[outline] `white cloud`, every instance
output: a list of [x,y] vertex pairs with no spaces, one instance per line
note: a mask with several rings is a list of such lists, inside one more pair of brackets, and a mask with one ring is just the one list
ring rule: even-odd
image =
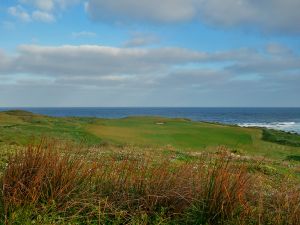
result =
[[293,54],[292,50],[289,48],[287,48],[287,47],[277,43],[271,43],[266,46],[266,50],[269,54],[278,55],[282,55],[284,54],[288,56],[291,54]]
[[[129,23],[151,22],[158,23],[179,23],[192,21],[196,21],[223,27],[242,27],[249,26],[254,29],[257,29],[263,32],[274,32],[288,34],[300,33],[300,14],[299,12],[300,4],[299,0],[241,0],[147,0],[115,0],[111,1],[103,0],[87,0],[84,4],[86,11],[93,20],[104,22]],[[32,6],[38,11],[50,13],[54,15],[68,7],[84,2],[83,0],[18,0],[23,7],[27,6]],[[24,21],[30,20],[30,14],[19,5],[10,9],[10,13]]]
[[116,0],[112,1],[102,0],[88,0],[85,7],[91,18],[98,21],[127,22],[139,23],[141,21],[163,23],[173,23],[189,21],[203,21],[206,23],[226,27],[245,26],[250,26],[254,28],[262,30],[264,32],[281,32],[300,33],[300,15],[299,11],[300,5],[300,0],[262,0],[258,1],[248,0],[162,0]]
[[150,45],[155,44],[159,42],[159,38],[156,36],[152,34],[146,33],[136,32],[131,34],[131,38],[125,42],[124,42],[123,46],[128,47],[138,47]]
[[3,71],[5,67],[6,68],[8,66],[9,62],[9,58],[5,53],[5,52],[0,49],[0,71]]
[[70,6],[77,4],[81,2],[81,0],[19,0],[20,5],[13,6],[8,8],[8,13],[13,16],[25,22],[37,21],[42,22],[47,22],[45,23],[53,22],[56,20],[56,16],[60,11],[65,9]]
[[[256,77],[263,79],[269,77],[284,76],[300,76],[300,56],[291,51],[288,55],[285,51],[273,47],[277,44],[271,43],[272,48],[271,52],[268,45],[263,53],[254,49],[239,49],[231,51],[209,53],[180,48],[121,48],[105,46],[92,45],[70,46],[72,45],[60,46],[23,45],[19,47],[16,55],[10,56],[0,51],[0,75],[5,76],[14,76],[20,74],[26,74],[35,75],[61,80],[72,83],[88,83],[92,85],[96,85],[106,82],[112,83],[117,82],[121,84],[125,81],[128,85],[130,80],[134,80],[141,83],[136,85],[156,85],[161,82],[171,84],[185,84],[196,85],[205,80],[204,84],[216,83],[215,79],[226,82],[237,80],[249,81]],[[221,63],[222,66],[217,66],[218,69],[211,69],[210,63]]]
[[[263,51],[258,51],[254,49],[239,49],[228,51],[210,53],[179,48],[121,48],[105,46],[90,45],[72,46],[55,46],[23,45],[18,48],[16,54],[10,55],[0,51],[0,96],[16,96],[8,98],[13,102],[19,103],[18,97],[22,96],[23,103],[33,99],[32,104],[39,105],[39,102],[56,103],[54,96],[73,96],[69,99],[59,99],[65,104],[88,105],[84,99],[88,99],[91,105],[103,104],[126,105],[136,104],[161,105],[207,105],[207,98],[211,101],[211,105],[246,105],[259,105],[270,106],[279,103],[273,99],[281,99],[280,105],[299,106],[299,102],[293,103],[299,94],[300,76],[300,55],[294,52],[287,54],[284,46],[279,47],[272,43]],[[0,99],[0,104],[12,104],[5,101],[5,97]],[[44,101],[39,101],[42,97]]]
[[42,11],[52,11],[57,10],[64,9],[67,7],[77,4],[83,0],[20,0],[20,3],[30,5]]
[[98,75],[119,74],[130,74],[153,73],[177,64],[184,64],[201,60],[205,57],[205,53],[198,52],[179,48],[169,48],[149,49],[121,48],[102,46],[85,45],[79,46],[69,46],[49,47],[34,45],[24,45],[19,47],[17,59],[16,58],[14,68],[23,72],[27,72],[41,74],[45,74],[54,76],[65,75],[80,75],[84,74],[94,76]]
[[13,16],[19,19],[24,22],[29,22],[31,21],[31,17],[28,13],[22,6],[18,5],[17,6],[9,7],[8,9],[8,13]]
[[15,17],[19,19],[24,22],[40,21],[41,22],[54,22],[55,20],[55,19],[54,15],[48,12],[47,12],[36,10],[31,13],[30,13],[20,5],[18,5],[16,6],[10,7],[8,8],[8,12],[10,15]]
[[91,17],[96,20],[113,20],[117,19],[118,21],[135,20],[147,20],[158,22],[177,22],[190,20],[196,13],[194,5],[195,0],[154,0],[150,1],[146,0],[117,0],[113,1],[99,0],[90,0],[85,4],[86,11],[90,13]]
[[55,21],[55,17],[50,13],[45,12],[41,11],[37,11],[39,10],[35,11],[32,14],[32,19],[36,21],[47,22],[47,23],[49,22],[53,22]]
[[20,0],[20,3],[25,4],[33,5],[35,7],[40,10],[46,11],[50,11],[53,10],[54,6],[54,1],[52,0]]

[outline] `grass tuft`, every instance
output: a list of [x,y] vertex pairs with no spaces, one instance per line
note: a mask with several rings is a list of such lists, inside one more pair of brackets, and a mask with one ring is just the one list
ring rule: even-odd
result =
[[79,223],[86,224],[212,224],[300,224],[299,214],[300,192],[295,186],[273,188],[266,186],[266,181],[261,178],[261,183],[257,182],[259,178],[247,172],[247,166],[234,160],[231,153],[224,148],[215,155],[203,155],[199,158],[194,157],[190,160],[173,160],[167,155],[163,157],[153,157],[149,154],[142,154],[127,151],[126,155],[122,151],[109,154],[101,154],[95,149],[76,149],[71,146],[61,146],[45,142],[38,145],[31,145],[10,157],[2,179],[3,190],[1,202],[4,216],[3,221],[8,224],[23,224],[30,223],[53,224]]

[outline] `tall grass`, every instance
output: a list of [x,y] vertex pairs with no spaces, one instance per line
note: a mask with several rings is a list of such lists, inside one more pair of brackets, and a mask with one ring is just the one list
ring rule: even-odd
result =
[[[253,193],[261,191],[252,185],[256,178],[249,174],[246,167],[231,160],[225,151],[221,154],[213,157],[204,157],[188,162],[173,162],[167,157],[159,159],[144,155],[135,156],[131,154],[121,158],[109,155],[98,157],[87,157],[68,147],[62,150],[55,145],[40,145],[30,146],[24,150],[20,151],[10,158],[2,180],[3,185],[2,200],[6,224],[21,223],[28,221],[38,221],[42,223],[68,223],[123,224],[243,224],[265,224],[264,222],[280,224],[288,217],[287,224],[297,224],[299,217],[293,214],[300,212],[297,207],[300,192],[294,191],[293,194],[286,192],[276,192],[264,194],[259,197]],[[273,215],[269,217],[265,215]]]

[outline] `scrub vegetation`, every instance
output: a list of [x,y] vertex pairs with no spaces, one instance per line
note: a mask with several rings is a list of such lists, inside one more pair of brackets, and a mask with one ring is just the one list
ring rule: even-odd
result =
[[[299,136],[295,134],[252,128],[243,128],[212,123],[194,122],[184,119],[172,119],[156,117],[133,117],[120,119],[72,118],[54,118],[21,111],[0,112],[0,173],[2,190],[0,198],[0,223],[7,224],[204,224],[300,224],[300,148],[288,142],[295,142]],[[279,142],[273,138],[266,138],[266,132],[277,138],[284,137],[286,142]]]
[[277,143],[284,145],[299,147],[300,147],[300,135],[295,135],[295,134],[290,132],[286,132],[275,130],[264,129],[263,132],[263,140],[264,140]]

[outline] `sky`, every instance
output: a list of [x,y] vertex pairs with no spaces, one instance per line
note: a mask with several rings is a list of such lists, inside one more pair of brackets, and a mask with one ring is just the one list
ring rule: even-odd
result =
[[0,107],[148,107],[152,106],[183,107],[300,107],[300,0],[109,0],[0,0]]

